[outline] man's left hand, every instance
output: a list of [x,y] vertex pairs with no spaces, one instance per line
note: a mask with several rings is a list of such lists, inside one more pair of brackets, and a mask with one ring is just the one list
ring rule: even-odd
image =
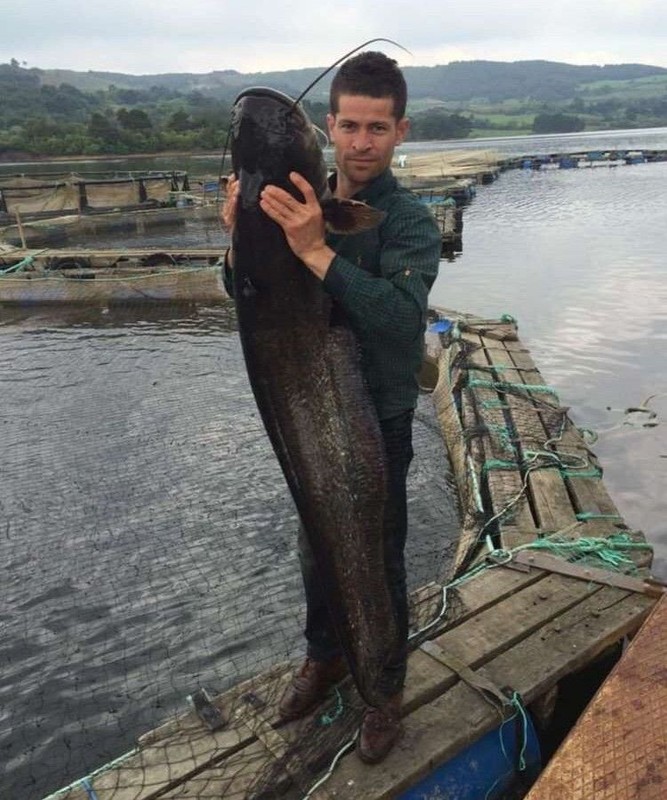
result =
[[289,176],[292,183],[304,195],[304,202],[300,202],[286,191],[274,185],[269,185],[264,188],[260,197],[260,206],[265,213],[283,229],[288,244],[297,257],[303,261],[305,265],[319,277],[323,278],[335,254],[325,243],[325,226],[320,205],[312,187],[300,174],[293,172]]

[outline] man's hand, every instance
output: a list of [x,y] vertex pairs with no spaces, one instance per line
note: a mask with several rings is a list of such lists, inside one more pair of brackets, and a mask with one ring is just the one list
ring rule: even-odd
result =
[[311,185],[298,173],[292,172],[289,177],[292,183],[304,195],[304,202],[299,202],[287,192],[274,185],[267,185],[260,195],[260,206],[265,213],[283,229],[289,246],[295,254],[314,274],[323,279],[335,255],[334,251],[326,245],[324,236],[325,230],[321,208]]
[[239,194],[239,180],[232,174],[227,178],[226,185],[226,190],[225,199],[221,211],[221,220],[222,224],[229,234],[232,237],[236,220],[236,212]]
[[[239,180],[232,174],[227,178],[226,185],[226,193],[225,200],[222,207],[220,217],[222,225],[229,234],[230,239],[232,239],[235,225],[239,193]],[[233,267],[233,252],[231,244],[227,251],[226,262],[230,267]]]

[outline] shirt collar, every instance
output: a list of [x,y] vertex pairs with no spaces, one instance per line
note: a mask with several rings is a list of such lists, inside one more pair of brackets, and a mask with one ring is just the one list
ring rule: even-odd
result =
[[[365,202],[371,205],[389,191],[393,190],[397,186],[397,181],[389,167],[387,169],[365,186],[353,196],[353,199]],[[337,173],[334,171],[329,179],[329,184],[332,192],[334,192],[337,184]]]

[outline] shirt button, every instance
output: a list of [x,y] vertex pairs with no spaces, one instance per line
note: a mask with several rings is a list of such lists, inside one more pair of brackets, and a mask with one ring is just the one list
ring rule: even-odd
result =
[[404,274],[406,277],[410,275],[412,270],[408,269],[404,271]]

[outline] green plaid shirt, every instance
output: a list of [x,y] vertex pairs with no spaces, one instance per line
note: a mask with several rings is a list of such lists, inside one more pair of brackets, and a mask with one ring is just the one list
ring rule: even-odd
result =
[[[327,235],[327,244],[337,252],[322,285],[343,309],[360,344],[363,370],[380,419],[389,419],[415,407],[418,391],[417,378],[423,355],[423,340],[426,323],[428,293],[437,275],[441,246],[441,237],[432,214],[416,196],[399,185],[390,170],[386,170],[354,197],[386,212],[386,217],[377,228],[355,235]],[[225,263],[224,280],[228,293],[233,296],[233,270]],[[331,180],[335,187],[335,174]]]
[[324,280],[324,287],[344,310],[360,344],[363,370],[380,419],[388,419],[415,407],[418,392],[417,377],[423,356],[423,340],[426,323],[428,293],[437,275],[441,249],[441,237],[431,212],[415,195],[400,185],[388,169],[357,194],[354,198],[386,212],[386,217],[378,228],[355,235],[328,235],[327,243],[337,252]]

